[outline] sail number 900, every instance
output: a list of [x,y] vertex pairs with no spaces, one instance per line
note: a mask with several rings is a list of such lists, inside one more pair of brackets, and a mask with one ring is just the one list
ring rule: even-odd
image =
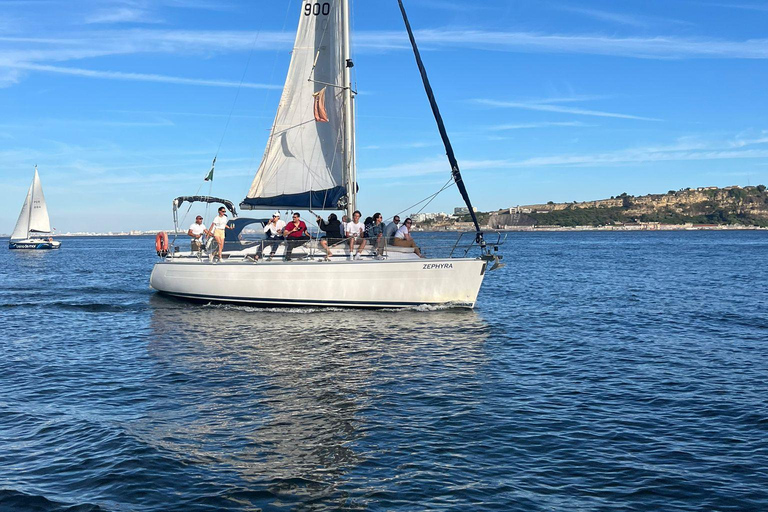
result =
[[324,15],[328,15],[330,12],[330,3],[326,2],[321,3],[319,2],[309,2],[304,5],[304,15],[306,16],[313,15],[317,16],[321,14]]

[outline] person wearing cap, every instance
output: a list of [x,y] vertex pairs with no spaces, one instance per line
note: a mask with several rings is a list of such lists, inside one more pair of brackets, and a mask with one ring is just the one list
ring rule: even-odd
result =
[[279,210],[273,213],[271,220],[264,226],[264,232],[269,240],[272,240],[272,244],[269,246],[270,250],[268,255],[268,259],[271,259],[272,254],[276,251],[282,241],[284,240],[283,233],[286,223],[280,219],[280,215]]
[[210,232],[205,227],[203,223],[203,216],[198,215],[194,223],[189,228],[187,234],[192,237],[191,244],[191,252],[200,252],[203,246],[202,241],[203,235],[210,235]]

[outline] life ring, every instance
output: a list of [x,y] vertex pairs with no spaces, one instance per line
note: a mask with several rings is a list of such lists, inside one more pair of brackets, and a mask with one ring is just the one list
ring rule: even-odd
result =
[[168,236],[165,232],[159,232],[156,236],[155,243],[156,251],[159,256],[163,257],[167,256],[169,247]]

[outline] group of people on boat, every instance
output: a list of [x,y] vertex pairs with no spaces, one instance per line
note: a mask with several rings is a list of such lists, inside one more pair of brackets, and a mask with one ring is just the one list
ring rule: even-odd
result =
[[[417,256],[423,257],[411,234],[412,221],[409,217],[400,226],[400,217],[395,215],[391,223],[386,224],[381,213],[377,212],[361,222],[362,215],[360,211],[355,211],[350,219],[344,214],[341,220],[332,212],[325,221],[320,215],[316,217],[318,228],[326,234],[319,239],[319,243],[326,253],[325,260],[329,261],[332,255],[331,247],[343,243],[349,244],[349,260],[359,260],[362,251],[370,244],[376,259],[383,259],[386,245],[411,248]],[[280,245],[285,242],[285,259],[290,261],[293,249],[307,243],[312,237],[305,223],[298,212],[292,213],[292,220],[287,223],[281,219],[280,212],[276,211],[264,226],[263,231],[270,243],[263,246],[262,254],[258,257],[265,257],[269,262]],[[221,261],[226,229],[233,229],[228,220],[225,207],[219,207],[217,216],[207,230],[199,214],[186,233],[192,238],[191,245],[192,252],[199,253],[203,248],[203,236],[212,236],[217,242],[217,257]]]

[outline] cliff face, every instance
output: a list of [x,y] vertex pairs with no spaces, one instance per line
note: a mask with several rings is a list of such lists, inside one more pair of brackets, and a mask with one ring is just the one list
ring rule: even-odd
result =
[[497,213],[492,220],[502,221],[507,219],[500,216],[517,214],[531,219],[540,225],[560,225],[567,226],[616,224],[630,222],[656,222],[672,224],[739,224],[768,226],[768,193],[765,186],[760,186],[718,188],[712,187],[671,191],[665,194],[654,194],[634,197],[625,194],[608,199],[576,203],[553,203],[522,206]]

